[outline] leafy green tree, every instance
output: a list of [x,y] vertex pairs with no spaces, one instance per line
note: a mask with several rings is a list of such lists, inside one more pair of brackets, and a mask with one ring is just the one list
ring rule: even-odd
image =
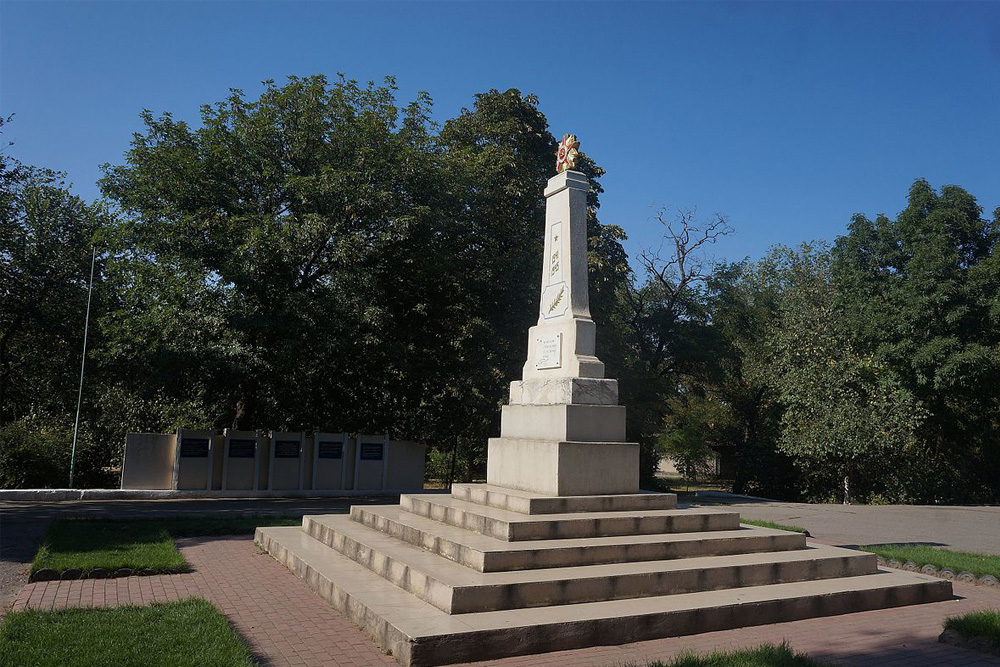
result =
[[729,408],[728,440],[719,441],[718,448],[723,455],[724,471],[732,475],[734,492],[774,498],[795,499],[799,496],[798,476],[792,465],[792,459],[778,449],[783,409],[776,390],[769,381],[767,374],[771,359],[766,343],[774,334],[779,320],[779,302],[783,287],[775,263],[766,261],[753,263],[745,261],[717,266],[708,283],[708,306],[715,345],[711,363],[707,368],[703,379],[707,389]]
[[831,277],[831,254],[824,248],[803,247],[797,252],[781,249],[769,258],[780,272],[784,286],[780,296],[778,325],[765,345],[770,361],[764,373],[783,406],[780,448],[795,459],[804,493],[812,499],[835,499],[842,493],[844,477],[848,478],[852,494],[863,499],[882,497],[908,499],[904,473],[908,459],[914,455],[918,432],[925,416],[915,397],[903,387],[891,370],[871,355],[858,352],[838,308],[838,291]]
[[[77,394],[89,274],[93,244],[110,222],[100,206],[86,203],[67,189],[60,173],[23,164],[0,151],[0,486],[65,486],[68,481],[71,435]],[[113,460],[113,453],[96,445],[86,421],[92,415],[85,413],[78,459],[77,479],[90,484],[107,482],[103,471]],[[102,269],[100,261],[95,276],[95,307],[103,308]],[[88,377],[86,396],[93,397],[93,377]],[[10,119],[0,119],[1,127]]]
[[406,295],[391,290],[405,284],[406,265],[394,266],[401,244],[426,226],[437,188],[424,186],[436,171],[423,166],[435,156],[419,150],[426,99],[411,107],[400,131],[391,86],[362,88],[344,79],[330,87],[322,77],[292,80],[282,88],[268,82],[260,99],[249,103],[238,90],[222,103],[202,108],[202,127],[195,130],[165,114],[158,118],[144,112],[147,132],[136,136],[124,166],[108,166],[101,187],[123,213],[117,241],[122,260],[115,265],[124,306],[104,322],[116,342],[108,360],[126,368],[144,362],[154,350],[156,380],[146,383],[140,396],[165,389],[171,396],[201,396],[212,424],[251,427],[263,425],[309,427],[334,421],[359,431],[372,426],[375,416],[392,410],[389,388],[399,376],[400,341],[392,339],[391,308]]
[[708,478],[716,473],[714,463],[719,446],[728,443],[734,435],[731,431],[735,426],[729,406],[710,393],[698,390],[683,392],[668,399],[668,412],[664,422],[664,432],[660,437],[661,451],[672,459],[683,476],[688,481]]
[[[165,115],[143,114],[146,130],[136,136],[123,165],[106,167],[102,188],[121,213],[110,274],[122,304],[101,321],[108,340],[103,359],[111,370],[106,406],[157,428],[185,425],[382,430],[457,452],[460,476],[469,477],[483,470],[486,437],[498,427],[498,408],[525,358],[527,329],[534,319],[544,224],[544,183],[551,174],[556,142],[534,97],[512,90],[478,94],[474,106],[438,128],[430,121],[430,99],[424,94],[402,110],[396,107],[394,84],[360,86],[343,78],[332,83],[319,76],[268,84],[258,100],[250,101],[238,90],[220,104],[204,107],[198,129]],[[597,252],[606,268],[624,257],[617,236],[594,220]],[[595,179],[590,205],[596,211],[601,169],[585,158],[584,170]]]
[[973,196],[958,186],[944,186],[938,193],[923,179],[911,186],[906,209],[894,221],[883,214],[872,221],[862,215],[855,215],[847,235],[837,240],[833,268],[840,294],[839,303],[859,349],[890,370],[927,413],[920,434],[920,456],[924,473],[909,480],[912,496],[923,501],[958,500],[994,500],[1000,496],[1000,432],[996,417],[1000,408],[1000,313],[997,305],[1000,292],[1000,257],[998,251],[1000,208],[989,221]]
[[86,204],[63,186],[60,175],[50,171],[19,166],[12,168],[5,166],[0,177],[0,337],[0,424],[31,413],[62,413],[75,398],[93,239],[105,221],[99,206]]

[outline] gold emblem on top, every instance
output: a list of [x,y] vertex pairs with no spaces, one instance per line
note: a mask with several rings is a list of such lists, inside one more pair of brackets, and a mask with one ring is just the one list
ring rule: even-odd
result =
[[566,134],[560,143],[556,154],[557,160],[557,173],[561,173],[567,170],[573,170],[576,166],[576,162],[579,156],[579,148],[580,144],[575,134]]

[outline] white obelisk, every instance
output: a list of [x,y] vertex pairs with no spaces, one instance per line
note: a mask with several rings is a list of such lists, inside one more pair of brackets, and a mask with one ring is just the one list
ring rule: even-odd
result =
[[595,355],[596,329],[589,310],[587,259],[587,206],[588,180],[583,173],[572,170],[577,140],[568,134],[560,145],[559,164],[569,166],[550,179],[545,190],[546,202],[545,245],[540,290],[539,322],[529,329],[528,354],[521,380],[510,383],[510,404],[502,408],[501,437],[489,441],[487,477],[488,484],[552,495],[586,495],[634,493],[638,491],[638,443],[625,443],[625,407],[618,405],[618,381],[604,378],[604,365]]

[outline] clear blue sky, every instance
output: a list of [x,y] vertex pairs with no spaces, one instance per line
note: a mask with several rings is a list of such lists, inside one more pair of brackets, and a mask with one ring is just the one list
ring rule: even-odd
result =
[[701,214],[726,213],[738,233],[717,246],[718,258],[760,257],[771,244],[833,238],[843,233],[853,212],[898,214],[912,180],[923,176],[936,186],[951,183],[970,189],[989,214],[1000,204],[1000,3],[823,3],[407,2],[67,2],[0,0],[0,113],[17,113],[5,137],[16,142],[10,153],[25,162],[67,171],[78,195],[96,198],[100,163],[120,162],[143,107],[196,121],[199,105],[221,100],[232,86],[256,97],[262,80],[324,72],[367,81],[394,74],[401,88],[398,102],[406,103],[422,88],[433,96],[438,119],[453,117],[481,91],[513,87],[538,94],[554,135],[576,132],[585,151],[607,170],[601,219],[625,226],[630,254],[660,238],[650,215],[656,206],[697,207]]

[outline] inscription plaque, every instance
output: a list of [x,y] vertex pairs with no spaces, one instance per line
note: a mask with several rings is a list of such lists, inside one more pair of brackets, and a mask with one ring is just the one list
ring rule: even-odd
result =
[[535,368],[539,370],[561,368],[562,333],[556,334],[540,337],[537,339]]
[[318,458],[323,459],[343,459],[343,443],[335,441],[323,441],[319,443],[318,450]]
[[382,443],[362,443],[361,445],[360,460],[383,460],[383,447]]
[[279,440],[274,442],[274,458],[299,458],[300,452],[300,440]]
[[231,439],[229,442],[229,458],[254,458],[256,450],[256,440],[248,439]]
[[180,456],[183,458],[207,458],[209,449],[209,440],[206,438],[183,438],[181,442]]

